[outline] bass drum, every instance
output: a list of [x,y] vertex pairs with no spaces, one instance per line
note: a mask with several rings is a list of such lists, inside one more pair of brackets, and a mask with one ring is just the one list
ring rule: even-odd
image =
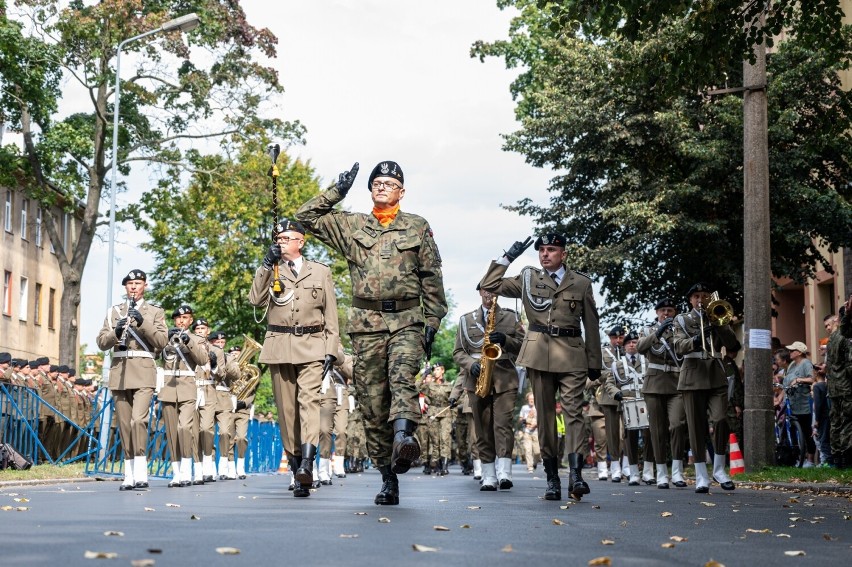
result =
[[622,399],[622,417],[625,430],[631,430],[643,429],[649,427],[649,418],[644,398],[637,398],[633,399]]

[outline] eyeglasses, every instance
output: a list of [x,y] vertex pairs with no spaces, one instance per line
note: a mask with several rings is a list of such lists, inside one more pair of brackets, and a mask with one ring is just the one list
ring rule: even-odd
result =
[[371,185],[372,190],[378,190],[384,187],[389,190],[396,190],[401,189],[401,186],[391,182],[373,181]]
[[292,241],[296,241],[297,242],[302,241],[302,239],[297,237],[277,236],[275,240],[280,243],[287,244],[288,244]]

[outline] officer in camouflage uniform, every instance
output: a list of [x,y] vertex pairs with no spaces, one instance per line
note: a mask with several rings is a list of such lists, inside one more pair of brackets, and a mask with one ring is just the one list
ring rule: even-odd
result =
[[364,426],[363,417],[354,395],[349,394],[349,415],[346,434],[347,440],[347,451],[348,469],[346,472],[353,473],[364,472],[364,461],[368,456],[366,444],[366,436]]
[[828,395],[831,401],[830,416],[830,441],[834,464],[838,468],[852,468],[852,295],[846,303],[840,310],[839,326],[830,337],[827,350],[827,369]]
[[356,363],[354,370],[356,392],[364,416],[368,447],[371,457],[382,473],[383,485],[375,500],[375,504],[399,504],[399,488],[397,474],[405,473],[420,456],[420,448],[413,435],[419,423],[418,391],[415,380],[425,353],[427,361],[431,356],[431,347],[442,319],[448,310],[444,289],[440,256],[428,223],[422,217],[400,211],[399,204],[405,193],[403,172],[397,162],[385,161],[376,165],[369,176],[368,186],[374,206],[371,214],[344,212],[335,208],[352,186],[358,170],[357,162],[351,170],[340,174],[337,184],[303,205],[295,215],[323,242],[343,254],[349,265],[352,284],[352,308],[347,329],[352,339]]

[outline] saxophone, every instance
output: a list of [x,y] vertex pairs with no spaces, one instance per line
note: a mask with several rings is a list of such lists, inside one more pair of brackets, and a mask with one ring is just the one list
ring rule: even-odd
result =
[[244,341],[243,348],[237,361],[240,371],[240,378],[231,384],[230,389],[230,394],[234,396],[240,401],[244,400],[254,392],[260,381],[261,374],[259,368],[255,365],[251,363],[252,358],[262,348],[259,343],[246,335],[244,335]]
[[481,367],[475,390],[476,395],[483,398],[487,396],[491,393],[492,383],[492,376],[495,362],[502,354],[502,350],[499,344],[491,343],[488,338],[493,331],[495,326],[497,301],[495,296],[487,316],[480,361]]

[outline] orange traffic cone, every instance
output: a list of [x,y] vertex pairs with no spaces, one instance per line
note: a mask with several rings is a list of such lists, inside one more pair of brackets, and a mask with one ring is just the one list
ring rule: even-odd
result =
[[738,444],[737,437],[732,431],[729,438],[730,450],[729,454],[730,460],[730,476],[745,473],[745,466],[741,450]]
[[284,474],[289,472],[288,462],[287,458],[286,453],[282,452],[282,454],[279,466],[277,473]]

